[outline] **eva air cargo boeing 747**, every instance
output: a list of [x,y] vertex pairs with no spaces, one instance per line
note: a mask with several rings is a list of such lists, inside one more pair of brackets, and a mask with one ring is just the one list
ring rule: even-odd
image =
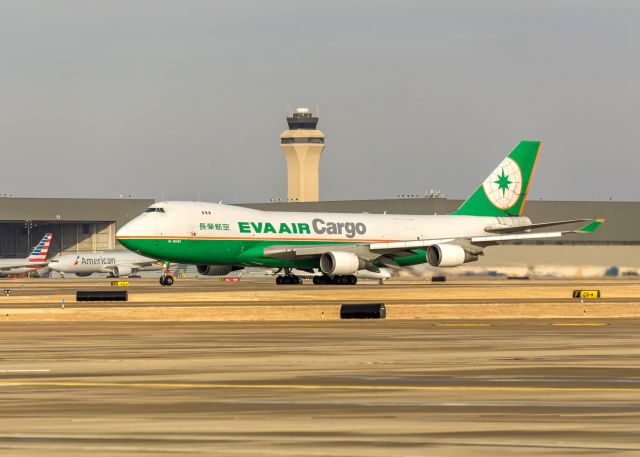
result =
[[[315,284],[356,284],[356,271],[366,270],[376,272],[382,267],[394,269],[424,263],[437,267],[453,267],[477,260],[485,247],[510,241],[555,238],[571,233],[592,233],[603,223],[602,219],[582,219],[534,223],[522,213],[541,145],[538,141],[523,141],[506,157],[464,203],[450,215],[393,215],[389,214],[274,212],[201,202],[161,202],[153,205],[118,231],[117,238],[122,245],[134,252],[168,262],[196,264],[201,275],[221,275],[248,266],[283,268],[284,275],[277,277],[278,284],[297,284],[301,280],[290,272],[294,268],[309,271],[319,268],[323,275],[314,277]],[[563,231],[536,231],[540,229],[572,223],[587,223],[577,230]],[[161,285],[173,284],[172,276],[162,275]]]

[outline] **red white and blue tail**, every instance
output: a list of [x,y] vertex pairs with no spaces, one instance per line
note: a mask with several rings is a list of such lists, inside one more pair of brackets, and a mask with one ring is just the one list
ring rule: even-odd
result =
[[46,257],[49,249],[53,234],[48,232],[37,245],[33,249],[27,260],[33,263],[41,263],[46,261]]

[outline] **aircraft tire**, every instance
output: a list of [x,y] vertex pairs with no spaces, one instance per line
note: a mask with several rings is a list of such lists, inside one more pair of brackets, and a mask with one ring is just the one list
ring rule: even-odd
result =
[[319,285],[324,285],[337,284],[336,280],[336,276],[332,278],[326,275],[321,275],[323,276],[314,276],[313,283]]
[[354,275],[350,275],[348,276],[349,280],[349,285],[354,285],[356,284],[358,280],[356,276]]
[[161,286],[169,286],[173,285],[174,281],[174,280],[173,276],[167,275],[162,275],[159,280]]
[[294,275],[285,275],[283,276],[277,276],[276,279],[276,284],[281,285],[301,284],[301,280],[298,276]]

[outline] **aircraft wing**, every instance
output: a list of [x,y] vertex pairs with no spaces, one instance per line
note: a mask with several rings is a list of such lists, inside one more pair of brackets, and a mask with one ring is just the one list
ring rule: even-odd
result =
[[[590,222],[578,230],[528,233],[511,233],[471,237],[467,238],[452,238],[417,240],[398,241],[377,243],[331,244],[310,246],[306,245],[294,245],[270,246],[263,251],[265,257],[287,260],[318,257],[327,252],[334,251],[351,252],[366,260],[378,260],[385,266],[393,268],[398,267],[393,260],[386,256],[398,257],[412,255],[412,251],[416,249],[423,249],[436,244],[453,243],[471,247],[478,251],[487,246],[500,244],[507,241],[532,240],[555,238],[569,234],[582,233],[593,233],[604,222],[603,218],[594,220],[586,220]],[[562,221],[561,224],[582,221],[574,220],[572,221]],[[529,224],[530,227],[538,224]]]
[[[264,249],[264,257],[275,258],[283,260],[298,260],[306,258],[311,258],[318,257],[327,252],[334,251],[351,252],[365,258],[371,256],[370,248],[371,244],[367,243],[360,243],[346,244],[341,243],[337,244],[309,245],[276,245],[268,247]],[[376,254],[373,258],[377,257]]]
[[[481,247],[499,244],[506,241],[531,240],[535,240],[551,238],[555,238],[570,234],[591,233],[595,232],[605,219],[597,219],[595,220],[586,220],[590,222],[578,230],[547,232],[519,233],[512,233],[471,237],[469,238],[453,238],[446,240],[424,240],[406,241],[383,243],[374,243],[369,245],[370,249],[375,252],[381,252],[390,253],[396,250],[408,250],[425,248],[434,244],[451,243],[469,244]],[[562,223],[566,223],[577,222],[576,221],[563,221]]]
[[146,262],[142,263],[122,264],[107,265],[103,266],[103,271],[107,271],[115,274],[117,270],[117,272],[122,275],[135,274],[142,268],[153,263],[150,262]]
[[127,266],[131,266],[134,268],[145,268],[153,266],[158,265],[158,261],[150,261],[148,262],[138,262],[134,264],[129,265]]

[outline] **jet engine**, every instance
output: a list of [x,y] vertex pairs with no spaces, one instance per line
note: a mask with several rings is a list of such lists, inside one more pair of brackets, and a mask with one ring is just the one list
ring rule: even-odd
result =
[[92,275],[92,272],[83,272],[81,273],[75,273],[76,276],[81,277],[87,277]]
[[198,274],[206,276],[222,276],[226,275],[231,272],[243,269],[245,267],[240,267],[228,265],[198,265],[196,266]]
[[133,271],[131,267],[123,266],[113,267],[113,275],[116,277],[127,276],[132,275]]
[[320,260],[320,268],[322,272],[328,275],[347,275],[366,268],[367,264],[365,261],[354,254],[349,252],[335,251],[330,251],[321,255]]
[[458,245],[450,244],[436,244],[428,247],[426,251],[427,260],[430,265],[436,267],[452,267],[462,265],[460,264],[477,261],[478,255],[465,250],[465,249]]

